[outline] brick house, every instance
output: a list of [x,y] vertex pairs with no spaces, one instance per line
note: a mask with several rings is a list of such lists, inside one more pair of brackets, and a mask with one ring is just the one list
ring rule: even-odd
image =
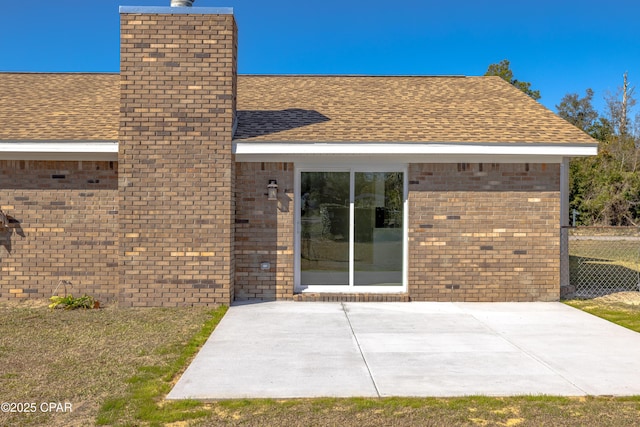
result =
[[214,304],[250,299],[383,301],[557,301],[567,258],[560,227],[568,220],[568,159],[597,154],[597,142],[498,77],[237,76],[237,30],[232,10],[215,8],[121,7],[121,70],[120,74],[0,73],[0,206],[7,219],[0,223],[0,300],[49,297],[59,280],[70,280],[73,294],[85,293],[126,306]]

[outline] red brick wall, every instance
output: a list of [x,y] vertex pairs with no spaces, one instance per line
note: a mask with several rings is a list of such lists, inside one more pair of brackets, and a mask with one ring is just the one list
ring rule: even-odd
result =
[[[236,168],[236,253],[235,296],[236,300],[257,299],[268,300],[293,298],[294,285],[294,220],[295,208],[293,188],[294,182],[294,165],[290,163],[237,163]],[[276,179],[278,184],[278,201],[267,200],[267,185],[270,179]],[[270,268],[266,270],[261,269],[261,262],[270,262]]]
[[236,94],[236,28],[233,15],[169,14],[121,13],[121,110],[119,140],[120,254],[119,263],[122,304],[137,306],[160,306],[228,303],[233,299],[234,263],[234,165],[231,143]]
[[[0,161],[0,208],[12,218],[8,229],[0,231],[0,300],[12,300],[24,298],[50,298],[59,280],[68,280],[73,284],[66,291],[78,297],[85,293],[105,302],[112,302],[117,296],[118,283],[117,268],[118,254],[117,215],[117,162],[62,161]],[[58,294],[63,295],[64,291],[61,287]]]
[[409,292],[412,300],[457,301],[552,301],[559,299],[560,269],[560,166],[556,164],[411,164],[409,174]]
[[[559,296],[559,164],[412,164],[409,171],[409,299],[414,300],[457,301],[520,301],[557,300]],[[381,299],[370,295],[293,295],[294,223],[293,165],[284,163],[238,163],[236,174],[236,299],[356,300],[364,301]],[[266,186],[270,178],[278,180],[280,195],[279,202],[267,201]],[[271,270],[260,270],[260,262],[270,262]],[[406,297],[385,296],[391,300],[402,300]]]
[[[526,164],[412,164],[409,171],[409,295],[412,300],[467,301],[516,301],[557,300],[559,295],[559,165]],[[34,297],[48,299],[59,280],[69,280],[73,284],[69,291],[77,295],[88,293],[107,303],[124,296],[118,294],[118,223],[117,162],[76,162],[0,161],[1,208],[13,219],[9,229],[0,233],[0,300]],[[235,259],[235,299],[293,299],[295,198],[293,193],[294,165],[290,163],[240,163],[235,166],[236,215],[234,219],[235,241],[234,253],[227,259]],[[209,303],[208,288],[197,288],[189,283],[161,284],[143,287],[149,305]],[[195,276],[194,271],[214,270],[211,260],[217,252],[186,249],[172,253],[165,259],[155,259],[160,268]],[[214,227],[206,213],[188,215],[188,219],[204,233]],[[182,225],[156,231],[163,234],[166,246],[175,245]],[[266,188],[269,179],[277,179],[279,187],[279,201],[267,201]],[[269,270],[261,270],[260,262],[270,262]],[[356,300],[377,300],[371,296],[361,296]],[[148,252],[141,245],[132,251]],[[201,210],[217,212],[215,206]],[[170,194],[180,192],[167,188]]]

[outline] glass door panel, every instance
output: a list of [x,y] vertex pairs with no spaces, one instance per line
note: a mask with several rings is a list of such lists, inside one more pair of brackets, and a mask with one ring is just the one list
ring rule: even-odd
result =
[[355,172],[354,201],[354,286],[402,286],[403,256],[403,192],[404,188],[402,172]]
[[350,172],[301,172],[300,234],[300,278],[302,286],[319,285],[349,285],[350,197]]

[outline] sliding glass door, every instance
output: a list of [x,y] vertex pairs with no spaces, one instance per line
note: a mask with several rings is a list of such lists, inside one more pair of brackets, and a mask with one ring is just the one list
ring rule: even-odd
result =
[[349,172],[303,172],[301,178],[300,233],[301,237],[300,248],[300,263],[302,284],[310,285],[349,285],[349,258],[350,176]]
[[383,285],[402,286],[403,260],[403,172],[355,172],[354,212],[354,277],[353,284],[357,286]]
[[299,176],[298,249],[299,288],[304,289],[339,291],[381,291],[385,288],[403,286],[405,231],[405,194],[404,171],[351,171],[301,171]]

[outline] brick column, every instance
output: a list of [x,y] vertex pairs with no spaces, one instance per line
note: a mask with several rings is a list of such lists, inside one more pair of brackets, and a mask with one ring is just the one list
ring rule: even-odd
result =
[[234,266],[234,162],[231,145],[235,113],[237,32],[233,15],[229,9],[192,8],[187,14],[184,8],[145,8],[123,7],[121,11],[121,93],[119,169],[119,279],[121,304],[131,306],[164,306],[230,303],[233,298]]

